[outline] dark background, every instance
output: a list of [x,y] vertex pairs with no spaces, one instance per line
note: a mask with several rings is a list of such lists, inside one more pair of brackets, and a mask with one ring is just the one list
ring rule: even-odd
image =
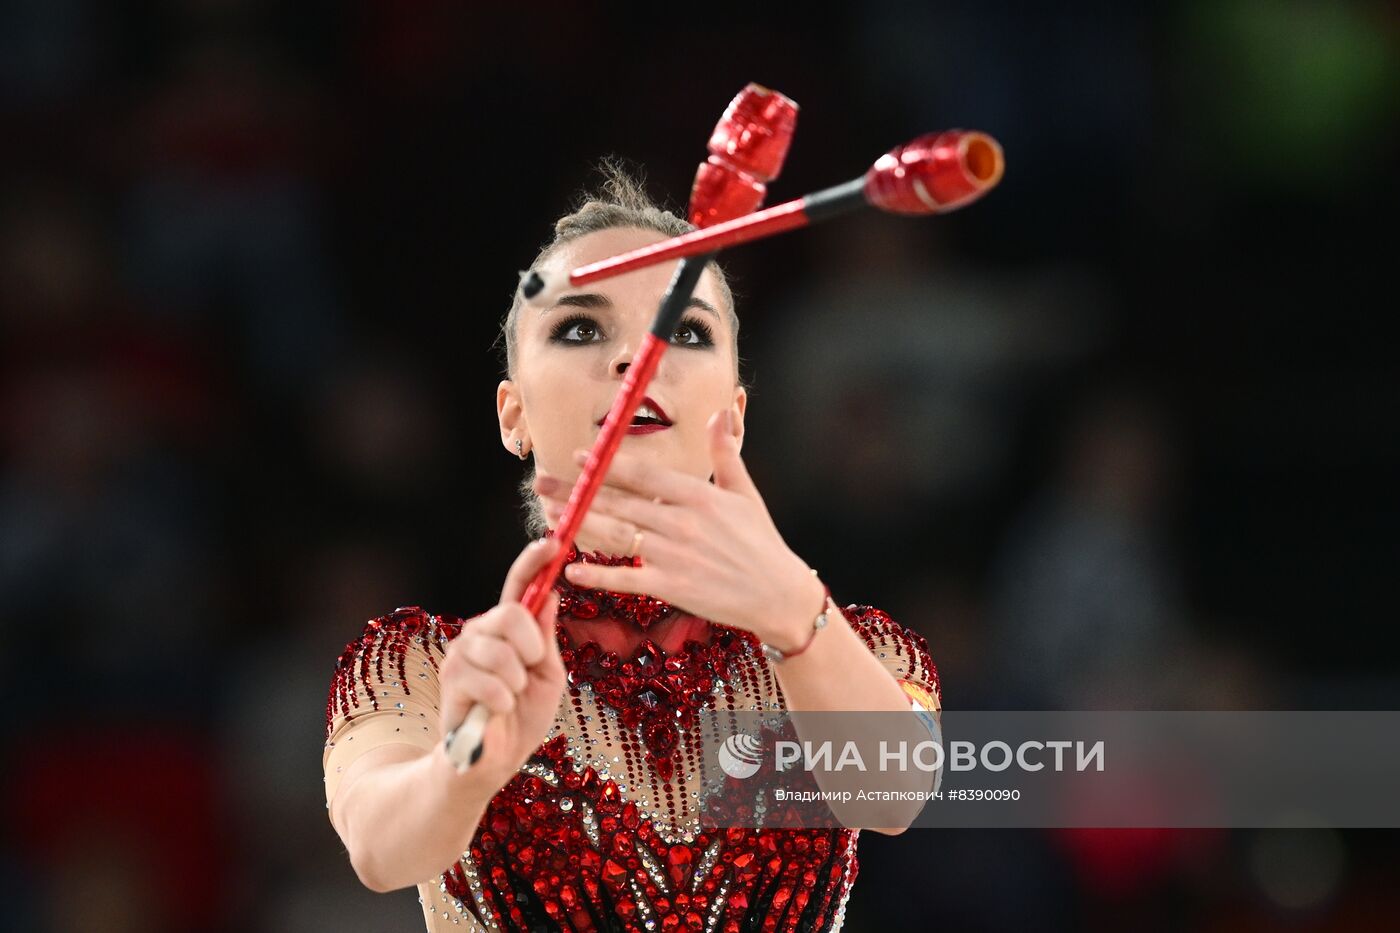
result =
[[[776,201],[856,176],[888,147],[935,128],[978,127],[1002,142],[1005,181],[979,204],[941,219],[858,216],[732,252],[746,376],[754,382],[744,455],[787,541],[846,602],[872,602],[928,637],[949,708],[1397,709],[1400,667],[1387,649],[1394,613],[1398,378],[1382,309],[1393,304],[1400,15],[1395,3],[1204,0],[1163,4],[964,2],[831,6],[398,3],[8,1],[0,7],[0,669],[7,693],[0,895],[13,930],[420,930],[413,892],[377,895],[359,886],[325,814],[319,767],[326,691],[335,657],[367,618],[406,603],[466,616],[490,606],[524,537],[514,487],[522,467],[500,444],[493,408],[500,363],[492,345],[517,277],[605,154],[645,165],[653,195],[681,208],[708,133],[729,99],[750,80],[781,90],[804,108]],[[1394,831],[922,831],[865,838],[847,929],[1372,930],[1400,921]]]

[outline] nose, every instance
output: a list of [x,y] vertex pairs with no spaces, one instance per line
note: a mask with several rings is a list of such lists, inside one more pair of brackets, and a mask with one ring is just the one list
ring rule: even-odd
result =
[[616,378],[624,376],[633,359],[634,352],[630,340],[620,345],[618,351],[610,362],[610,370]]

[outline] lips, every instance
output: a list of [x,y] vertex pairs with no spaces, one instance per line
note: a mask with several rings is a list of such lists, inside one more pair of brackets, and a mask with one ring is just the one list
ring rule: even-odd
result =
[[[673,424],[665,410],[650,396],[645,396],[638,406],[638,412],[643,407],[648,407],[659,417],[659,422],[645,422],[639,425],[635,423],[629,427],[629,433],[638,429],[657,430],[669,427]],[[607,416],[605,415],[594,423],[600,427],[605,421]]]

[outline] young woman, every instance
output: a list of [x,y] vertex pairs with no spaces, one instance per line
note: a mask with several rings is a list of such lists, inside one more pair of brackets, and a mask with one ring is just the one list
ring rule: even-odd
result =
[[[527,584],[558,548],[553,535],[567,497],[675,268],[670,263],[566,292],[542,310],[516,299],[503,324],[507,376],[496,392],[502,445],[535,468],[522,484],[531,544],[513,561],[496,607],[465,621],[408,607],[371,621],[339,658],[331,687],[323,759],[329,815],[362,882],[377,892],[417,885],[428,930],[833,930],[839,928],[856,867],[856,829],[701,829],[696,809],[700,710],[940,710],[938,676],[924,641],[869,604],[838,607],[819,578],[783,541],[740,457],[747,398],[737,362],[738,318],[723,274],[711,263],[608,473],[539,620],[519,603]],[[562,219],[533,267],[549,275],[686,231],[689,225],[650,203],[636,183],[614,171],[603,193]],[[478,764],[460,775],[444,755],[443,737],[477,703],[493,711]]]

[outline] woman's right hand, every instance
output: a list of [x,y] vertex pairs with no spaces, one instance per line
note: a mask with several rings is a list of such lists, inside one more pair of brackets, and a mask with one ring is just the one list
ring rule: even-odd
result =
[[552,588],[538,620],[519,602],[528,584],[556,554],[559,541],[551,537],[529,544],[516,559],[508,572],[498,605],[466,623],[459,635],[449,643],[440,673],[442,735],[459,726],[473,706],[484,705],[492,713],[484,734],[482,755],[471,769],[489,773],[502,787],[542,744],[557,714],[566,678],[554,629],[560,594]]

